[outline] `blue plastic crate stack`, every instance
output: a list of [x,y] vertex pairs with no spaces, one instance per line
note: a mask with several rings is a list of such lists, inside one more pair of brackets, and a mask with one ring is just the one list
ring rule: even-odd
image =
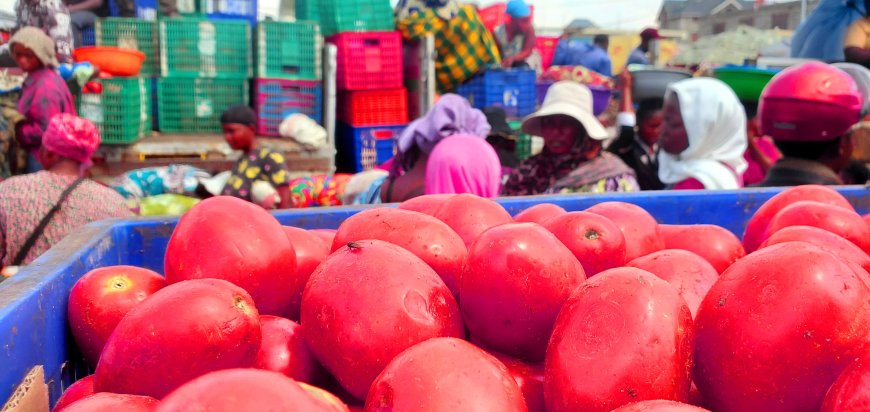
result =
[[468,99],[473,107],[481,109],[492,106],[503,107],[510,121],[520,119],[534,112],[536,107],[536,72],[532,69],[489,69],[469,80],[457,88],[456,93]]
[[337,49],[336,85],[338,90],[338,100],[336,104],[336,143],[337,153],[336,164],[338,171],[352,173],[371,169],[395,156],[396,138],[408,123],[407,94],[402,82],[402,53],[401,36],[395,29],[390,0],[296,0],[296,17],[319,21],[323,34]]
[[266,136],[278,136],[280,124],[288,116],[299,113],[304,114],[321,124],[323,120],[322,63],[322,52],[323,42],[318,21],[297,21],[295,22],[281,22],[263,21],[257,25],[255,37],[255,56],[254,107],[258,115],[258,134]]

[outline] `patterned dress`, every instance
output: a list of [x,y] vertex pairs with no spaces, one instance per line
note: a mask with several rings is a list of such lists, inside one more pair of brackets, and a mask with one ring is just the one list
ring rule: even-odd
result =
[[[9,265],[32,232],[60,197],[63,191],[75,181],[75,177],[44,171],[10,178],[0,183],[0,261],[4,266]],[[43,253],[70,233],[88,223],[104,219],[132,217],[132,213],[126,207],[124,199],[114,191],[89,180],[85,180],[69,195],[28,254],[23,263],[27,264]]]
[[285,156],[268,148],[257,148],[244,155],[237,163],[223,190],[221,195],[237,197],[248,201],[252,199],[251,190],[255,181],[266,181],[276,188],[290,184],[288,172],[285,163]]
[[17,28],[29,26],[41,28],[54,41],[57,53],[59,63],[73,63],[72,52],[74,47],[70,15],[67,8],[62,0],[18,0],[16,9],[17,23]]

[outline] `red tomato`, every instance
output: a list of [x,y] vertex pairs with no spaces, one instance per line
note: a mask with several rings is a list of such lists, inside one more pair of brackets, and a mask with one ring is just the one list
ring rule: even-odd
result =
[[797,201],[815,201],[852,210],[852,207],[844,197],[830,187],[818,185],[806,185],[789,188],[774,196],[762,205],[756,213],[748,221],[743,237],[744,247],[747,253],[754,252],[769,235],[767,230],[770,220],[783,208]]
[[[252,296],[260,313],[279,316],[287,314],[290,310],[293,293],[303,287],[305,279],[297,273],[296,253],[278,221],[261,207],[234,197],[220,196],[203,200],[182,216],[168,243],[165,261],[165,275],[168,283],[173,284],[184,280],[210,278],[227,280],[246,290]],[[243,225],[238,222],[243,216]]]
[[95,367],[106,342],[118,323],[131,309],[166,285],[166,281],[161,275],[146,269],[129,266],[111,266],[93,270],[78,280],[71,290],[67,310],[70,327],[74,338],[86,361],[91,367]]
[[736,263],[723,274],[702,303],[696,321],[695,381],[710,408],[717,411],[773,411],[818,410],[827,390],[850,361],[870,347],[870,275],[855,265],[851,265],[814,245],[802,242],[790,242],[768,247],[749,255]]
[[652,400],[629,404],[613,410],[612,412],[710,412],[705,409],[683,403],[667,400]]
[[561,207],[554,204],[546,203],[541,203],[524,210],[515,216],[514,220],[519,223],[536,223],[545,226],[548,220],[567,214],[566,210]]
[[461,309],[466,326],[471,334],[488,348],[519,358],[535,362],[543,360],[553,325],[562,306],[574,290],[586,280],[582,266],[572,254],[555,236],[539,225],[531,223],[515,223],[498,226],[484,232],[470,248],[460,283]]
[[626,243],[626,261],[630,261],[639,257],[664,249],[664,242],[659,231],[659,227],[654,217],[640,207],[635,205],[621,202],[604,202],[588,208],[586,212],[597,214],[608,218],[620,228],[624,235]]
[[94,394],[94,375],[90,375],[75,382],[64,391],[52,410],[54,412],[58,412],[73,403],[84,398]]
[[202,279],[182,282],[165,287],[132,309],[119,323],[106,344],[95,373],[95,391],[152,396],[159,399],[186,382],[212,371],[253,365],[261,343],[261,332],[258,313],[250,296],[242,289],[226,281],[215,279]]
[[844,371],[828,391],[822,407],[821,412],[853,412],[870,411],[870,362],[867,354],[862,358],[856,360],[849,366]]
[[329,412],[350,412],[352,409],[341,401],[337,396],[323,389],[301,382],[297,382],[311,397],[324,403],[329,407]]
[[332,254],[319,266],[310,279],[303,295],[301,323],[309,346],[321,362],[353,396],[364,400],[371,384],[391,359],[407,348],[427,339],[443,336],[462,337],[463,329],[459,308],[446,285],[428,265],[410,252],[398,246],[379,240],[365,240],[351,243]]
[[602,273],[592,278],[570,298],[559,315],[547,353],[544,388],[548,412],[575,411],[608,411],[633,402],[662,399],[686,402],[691,382],[693,332],[691,314],[685,302],[668,283],[643,270],[632,268],[617,268]]
[[287,314],[287,318],[293,320],[298,320],[300,311],[301,302],[301,298],[305,285],[313,272],[316,268],[330,253],[330,244],[326,244],[321,237],[309,231],[298,228],[285,226],[283,229],[295,250],[297,262],[297,274],[303,282],[297,283],[298,289],[293,292],[291,299],[291,304]]
[[543,364],[530,364],[502,354],[496,353],[490,353],[505,365],[508,371],[515,381],[523,394],[527,408],[529,412],[545,412],[544,391],[543,392],[544,373]]
[[718,279],[718,274],[715,268],[703,258],[691,252],[684,250],[663,250],[631,261],[625,265],[647,271],[670,283],[686,302],[694,318],[702,301],[712,286]]
[[746,255],[743,245],[735,235],[720,226],[712,225],[659,225],[664,242],[665,248],[686,250],[694,253],[711,263],[719,275],[736,261]]
[[420,196],[404,201],[397,206],[398,209],[419,212],[427,215],[434,216],[441,207],[444,202],[454,196],[454,194],[433,194]]
[[860,266],[865,270],[870,271],[870,256],[853,243],[840,236],[829,231],[809,226],[790,226],[777,231],[764,242],[759,249],[763,249],[772,245],[795,241],[801,241],[814,244]]
[[332,251],[337,250],[351,242],[366,239],[377,239],[392,243],[409,251],[421,259],[437,273],[448,287],[455,297],[458,297],[459,278],[467,251],[462,239],[445,223],[431,216],[411,211],[386,208],[377,208],[363,211],[347,219],[341,224],[332,246]]
[[827,205],[822,203],[801,201],[792,204],[782,209],[771,219],[768,229],[768,234],[771,235],[784,228],[792,226],[811,226],[832,232],[854,243],[866,253],[870,253],[870,229],[860,216],[853,211],[839,207]]
[[160,401],[152,397],[110,393],[96,393],[74,402],[62,409],[63,412],[152,412]]
[[590,277],[605,270],[623,266],[626,261],[625,256],[626,245],[624,236],[619,227],[606,217],[597,214],[585,212],[571,212],[550,220],[545,227],[550,231],[570,250],[583,266],[586,276]]
[[337,230],[329,229],[313,229],[308,231],[317,236],[328,246],[332,245]]
[[209,373],[187,383],[166,396],[154,412],[184,412],[195,410],[214,412],[260,411],[289,411],[326,412],[347,411],[347,407],[340,404],[338,410],[335,405],[327,402],[324,398],[314,396],[297,382],[279,373],[253,369],[230,369]]
[[452,412],[459,410],[475,411],[526,412],[526,406],[521,392],[505,367],[495,358],[463,340],[452,338],[435,338],[418,344],[396,356],[376,379],[366,401],[365,412],[409,411]]
[[322,382],[326,379],[325,372],[305,342],[301,326],[292,320],[266,315],[262,315],[260,319],[262,335],[262,343],[254,367],[260,369],[268,370],[281,373],[299,382],[314,384]]
[[454,230],[463,240],[467,247],[471,246],[478,236],[489,228],[513,222],[511,217],[503,207],[494,201],[484,198],[469,194],[459,194],[447,199],[434,217],[444,222]]

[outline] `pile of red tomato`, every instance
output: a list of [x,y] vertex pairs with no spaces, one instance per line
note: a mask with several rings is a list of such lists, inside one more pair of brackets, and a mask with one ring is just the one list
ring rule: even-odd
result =
[[163,275],[133,267],[108,267],[89,272],[73,287],[68,307],[69,323],[79,349],[96,372],[68,388],[54,410],[68,411],[453,411],[870,411],[870,226],[839,193],[821,186],[801,186],[773,196],[749,221],[742,241],[725,229],[711,225],[664,225],[638,206],[617,202],[601,203],[584,211],[568,212],[552,204],[540,204],[512,217],[497,202],[469,195],[424,196],[391,208],[367,209],[347,219],[336,232],[282,227],[274,217],[254,205],[222,196],[203,201],[182,217],[168,244]]

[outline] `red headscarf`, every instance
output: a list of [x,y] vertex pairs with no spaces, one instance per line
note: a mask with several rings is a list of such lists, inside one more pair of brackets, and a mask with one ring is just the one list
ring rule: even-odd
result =
[[47,150],[66,158],[77,161],[81,164],[81,174],[92,165],[91,157],[100,144],[100,137],[97,128],[91,121],[66,113],[61,113],[52,117],[47,128],[42,137],[42,146]]

